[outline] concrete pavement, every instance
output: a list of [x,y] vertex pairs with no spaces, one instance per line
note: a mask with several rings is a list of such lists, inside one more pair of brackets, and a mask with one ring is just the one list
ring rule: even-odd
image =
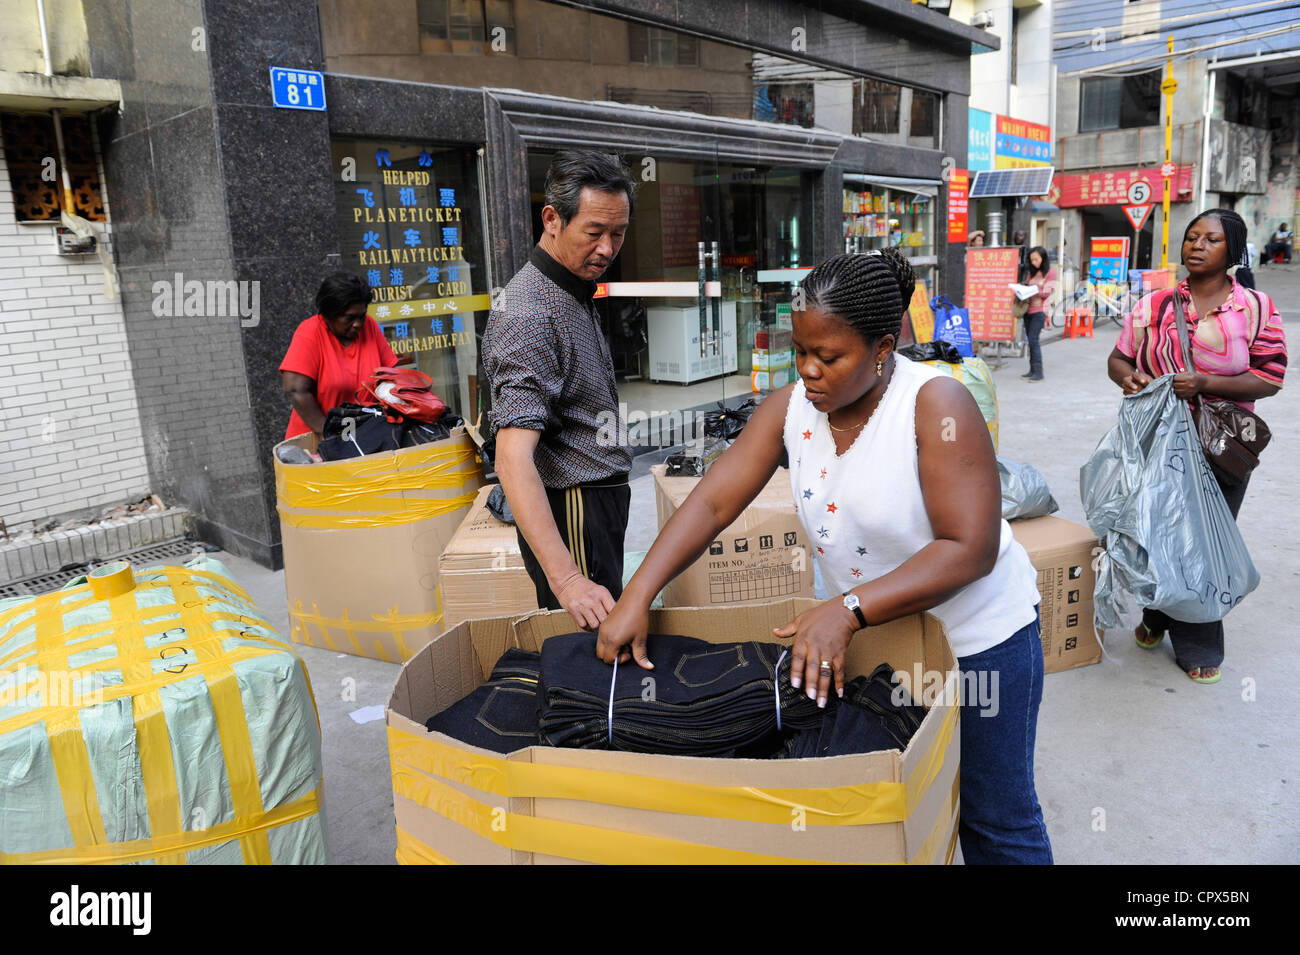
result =
[[[1300,388],[1295,385],[1259,405],[1275,436],[1247,492],[1238,522],[1264,581],[1228,618],[1223,680],[1213,687],[1194,684],[1175,665],[1167,641],[1155,651],[1140,650],[1127,631],[1107,634],[1108,658],[1097,665],[1047,676],[1038,728],[1035,777],[1058,863],[1291,863],[1300,857],[1300,823],[1295,818],[1300,752],[1295,726],[1300,706],[1300,491],[1292,479],[1300,460]],[[326,816],[331,858],[336,863],[392,864],[396,844],[383,719],[359,725],[348,715],[364,706],[385,703],[399,668],[394,665],[302,646],[316,694],[324,739]],[[1107,322],[1092,339],[1056,340],[1045,348],[1046,381],[1031,384],[1019,378],[1028,361],[1009,358],[996,372],[1001,416],[1001,455],[1031,463],[1045,475],[1066,519],[1083,522],[1077,471],[1115,420],[1121,395],[1104,372],[1118,329]],[[218,554],[282,632],[289,632],[282,575],[228,554]],[[659,455],[637,459],[627,550],[644,550],[653,539],[656,522],[652,481],[643,469]],[[1295,345],[1300,314],[1286,314],[1300,298],[1300,266],[1258,270],[1260,289],[1276,297]],[[355,681],[355,700],[346,698],[349,678]]]

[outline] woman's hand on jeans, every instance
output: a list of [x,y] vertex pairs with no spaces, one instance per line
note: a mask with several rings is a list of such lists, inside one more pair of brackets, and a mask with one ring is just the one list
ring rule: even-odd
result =
[[[805,684],[809,698],[817,700],[819,705],[824,707],[828,697],[833,676],[837,696],[843,696],[846,650],[856,629],[852,613],[837,600],[829,600],[797,616],[794,620],[782,627],[773,629],[777,637],[794,637],[790,675],[791,685],[796,688]],[[832,667],[829,671],[821,667],[821,661],[829,661]]]
[[646,644],[649,624],[649,609],[643,602],[625,595],[615,605],[599,626],[596,648],[597,656],[606,663],[625,662],[629,659],[628,647],[632,648],[630,655],[643,669],[655,669],[646,654]]
[[1206,385],[1206,376],[1198,373],[1181,373],[1174,376],[1173,383],[1173,389],[1176,396],[1181,399],[1187,400],[1193,398],[1204,390]]

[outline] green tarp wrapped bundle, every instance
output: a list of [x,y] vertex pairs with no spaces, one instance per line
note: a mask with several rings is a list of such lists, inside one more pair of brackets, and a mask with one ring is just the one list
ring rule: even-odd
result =
[[283,864],[327,862],[322,810],[323,783],[319,723],[305,666],[220,563],[202,556],[185,564],[133,572],[127,565],[103,568],[55,593],[0,601],[0,863],[44,863]]

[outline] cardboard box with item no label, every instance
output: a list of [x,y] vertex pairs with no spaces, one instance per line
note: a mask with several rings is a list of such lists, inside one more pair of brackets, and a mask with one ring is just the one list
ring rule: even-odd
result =
[[[960,677],[940,622],[920,613],[872,628],[872,639],[851,642],[845,659],[848,678],[869,673],[882,661],[907,674],[922,671],[933,692],[921,697],[930,710],[906,750],[799,760],[728,759],[532,746],[505,756],[427,731],[424,722],[476,689],[508,646],[537,651],[548,638],[578,630],[567,611],[539,612],[521,619],[467,620],[440,636],[404,665],[388,703],[387,722],[399,862],[491,864],[617,863],[714,864],[814,862],[867,863],[950,863],[957,843]],[[810,600],[787,600],[759,606],[652,610],[650,633],[680,633],[716,643],[756,640],[772,642],[771,630],[816,604]]]
[[1036,571],[1040,598],[1041,634],[1046,672],[1050,673],[1096,663],[1101,659],[1102,650],[1093,626],[1094,607],[1093,600],[1096,578],[1093,563],[1095,559],[1094,549],[1101,546],[1091,528],[1052,516],[1009,522],[1014,536],[1025,548]]
[[[338,461],[287,466],[274,456],[291,637],[294,642],[394,662],[403,662],[444,629],[437,560],[467,513],[483,481],[477,447],[459,426],[444,441]],[[316,439],[311,432],[285,441],[315,451]]]
[[450,627],[466,619],[485,617],[518,616],[537,609],[536,589],[523,564],[515,526],[501,522],[488,510],[486,501],[496,485],[482,487],[469,512],[438,560],[445,626]]
[[[813,557],[793,503],[787,470],[781,467],[740,516],[711,543],[707,552],[663,589],[666,607],[694,607],[761,602],[790,597],[812,597],[814,593]],[[695,477],[666,477],[666,465],[651,467],[655,482],[659,529],[663,527],[702,479]]]

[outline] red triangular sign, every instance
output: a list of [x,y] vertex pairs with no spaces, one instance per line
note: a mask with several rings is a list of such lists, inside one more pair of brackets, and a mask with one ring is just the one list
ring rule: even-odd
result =
[[1139,205],[1127,205],[1123,206],[1123,211],[1135,230],[1140,230],[1151,212],[1153,205],[1148,203]]

